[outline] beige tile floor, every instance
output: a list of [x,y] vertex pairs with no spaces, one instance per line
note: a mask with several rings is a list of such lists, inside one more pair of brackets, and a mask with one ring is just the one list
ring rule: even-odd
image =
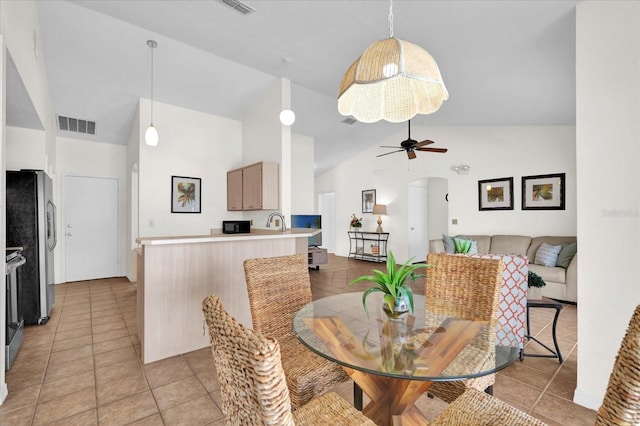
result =
[[[140,347],[136,327],[136,286],[123,278],[115,278],[56,285],[56,302],[48,324],[26,327],[24,342],[13,366],[6,376],[9,395],[0,409],[0,422],[3,426],[24,425],[223,425],[224,421],[220,406],[219,389],[209,348],[142,366],[139,355]],[[526,357],[522,363],[518,361],[498,374],[494,391],[496,396],[530,413],[551,425],[589,425],[594,423],[595,413],[571,402],[576,380],[576,307],[568,305],[562,310],[558,327],[560,346],[566,361],[561,365],[554,359]],[[350,280],[381,265],[347,259],[330,255],[330,263],[310,272],[314,298],[359,289],[345,286]],[[550,345],[551,309],[532,310],[532,332]],[[422,397],[418,405],[429,419],[444,407],[440,401]],[[335,390],[352,402],[352,384],[346,382]],[[532,343],[526,347],[527,352],[542,352]]]

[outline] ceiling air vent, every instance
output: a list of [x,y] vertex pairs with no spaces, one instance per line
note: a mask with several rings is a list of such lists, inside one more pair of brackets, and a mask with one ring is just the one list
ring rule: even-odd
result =
[[224,4],[232,8],[242,14],[245,15],[249,14],[255,11],[256,10],[252,7],[238,0],[217,0]]
[[358,121],[354,118],[352,117],[348,117],[341,121],[349,125],[353,125],[353,124]]
[[86,120],[67,117],[62,116],[58,114],[58,122],[59,130],[86,134],[95,135],[96,127],[95,121]]

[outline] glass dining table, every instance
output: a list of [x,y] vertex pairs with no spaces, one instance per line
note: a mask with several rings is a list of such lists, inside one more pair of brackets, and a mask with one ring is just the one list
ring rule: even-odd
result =
[[299,340],[315,353],[341,365],[359,387],[366,393],[370,400],[362,412],[379,425],[424,425],[427,421],[414,403],[435,381],[455,381],[491,374],[507,366],[519,357],[520,348],[496,345],[496,327],[473,319],[478,317],[464,307],[431,301],[427,304],[423,295],[414,295],[414,312],[405,314],[395,319],[388,317],[382,307],[382,293],[372,293],[366,300],[369,316],[365,313],[361,292],[334,295],[318,299],[306,305],[294,317],[293,330]]

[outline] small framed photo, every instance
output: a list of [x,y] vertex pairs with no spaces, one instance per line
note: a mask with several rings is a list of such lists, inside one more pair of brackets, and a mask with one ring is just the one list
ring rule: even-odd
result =
[[528,176],[522,176],[522,210],[565,210],[565,173]]
[[478,181],[479,211],[497,210],[513,210],[514,206],[513,201],[513,177],[506,178],[503,178]]
[[373,213],[373,208],[376,203],[376,192],[375,188],[370,190],[362,190],[362,213]]
[[201,179],[199,178],[179,176],[171,176],[171,213],[201,213]]

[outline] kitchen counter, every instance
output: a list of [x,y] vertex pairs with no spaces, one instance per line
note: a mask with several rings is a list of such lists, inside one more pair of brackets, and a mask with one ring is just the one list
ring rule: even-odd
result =
[[248,240],[291,238],[309,237],[316,235],[322,231],[318,229],[298,228],[292,228],[283,232],[281,231],[265,229],[254,229],[249,233],[227,234],[223,234],[220,229],[212,229],[210,235],[180,236],[156,237],[142,237],[135,240],[142,245],[157,245],[214,242],[241,241]]
[[213,293],[221,297],[226,309],[241,323],[248,327],[252,327],[249,303],[244,276],[243,262],[247,259],[307,253],[308,237],[315,235],[321,230],[295,228],[282,232],[277,230],[257,229],[248,234],[222,234],[219,229],[208,235],[153,237],[141,237],[136,240],[141,246],[137,253],[137,318],[138,334],[142,347],[142,360],[145,364],[209,346],[209,338],[203,327],[202,300]]

